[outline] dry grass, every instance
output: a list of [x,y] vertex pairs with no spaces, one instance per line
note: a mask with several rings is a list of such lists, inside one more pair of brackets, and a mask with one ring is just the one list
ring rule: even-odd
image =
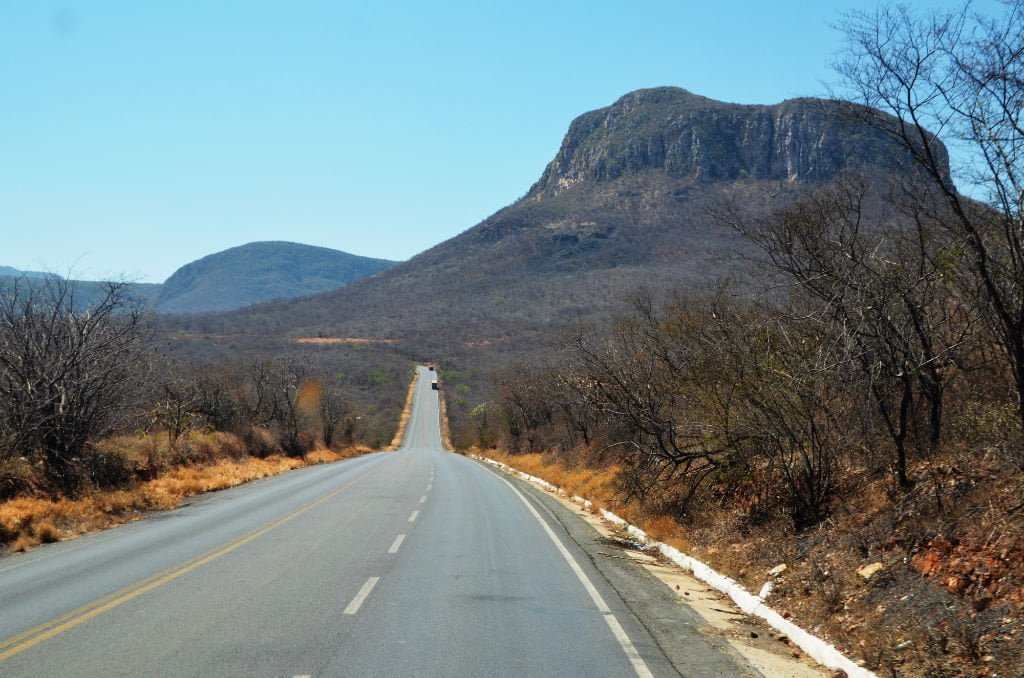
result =
[[414,375],[409,387],[405,404],[401,413],[397,429],[395,435],[390,444],[385,451],[395,451],[401,446],[410,416],[417,383],[419,379],[419,373],[417,370]]
[[581,497],[592,502],[594,511],[601,509],[612,511],[632,524],[642,529],[652,538],[685,551],[690,547],[685,528],[670,516],[649,512],[637,502],[622,501],[617,481],[621,468],[613,465],[598,469],[570,465],[550,455],[534,453],[510,455],[490,449],[485,455],[522,472],[541,478],[569,494]]
[[439,396],[439,407],[441,426],[441,432],[442,444],[446,450],[453,451],[456,449],[452,441],[451,428],[447,412],[447,401],[442,392]]
[[616,503],[616,478],[619,472],[618,467],[613,466],[598,470],[583,467],[571,468],[563,462],[546,455],[534,453],[510,455],[495,451],[488,451],[486,456],[525,473],[541,478],[565,491],[569,494],[579,496],[591,501],[594,505],[595,510],[601,508],[620,511],[622,506]]
[[[201,493],[223,489],[300,467],[336,461],[370,452],[369,448],[359,446],[339,451],[321,449],[308,453],[304,459],[274,455],[264,458],[246,456],[234,457],[241,443],[229,434],[216,434],[223,444],[220,454],[229,456],[193,466],[174,467],[153,479],[122,490],[98,491],[77,499],[48,499],[33,497],[20,497],[0,504],[0,543],[6,543],[11,552],[25,551],[35,545],[70,538],[137,519],[149,511],[177,508],[185,498]],[[122,452],[126,457],[134,458],[142,452],[160,451],[161,445],[154,439],[126,437],[121,442],[132,441]],[[216,454],[210,450],[203,450],[204,455]],[[113,443],[106,441],[110,451]]]

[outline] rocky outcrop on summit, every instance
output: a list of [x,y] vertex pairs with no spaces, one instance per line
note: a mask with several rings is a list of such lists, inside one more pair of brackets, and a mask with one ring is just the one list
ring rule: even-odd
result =
[[[882,130],[864,125],[865,115],[888,125],[888,121],[878,113],[844,102],[815,99],[792,99],[776,105],[741,105],[715,101],[672,86],[631,92],[608,107],[581,115],[573,122],[555,159],[548,165],[540,180],[532,187],[528,197],[551,196],[582,182],[611,180],[648,169],[657,169],[674,178],[703,182],[727,181],[746,178],[790,181],[809,184],[830,180],[845,169],[861,168],[902,170],[909,166],[904,156],[894,152],[894,140]],[[945,149],[935,140],[935,151],[946,157]]]

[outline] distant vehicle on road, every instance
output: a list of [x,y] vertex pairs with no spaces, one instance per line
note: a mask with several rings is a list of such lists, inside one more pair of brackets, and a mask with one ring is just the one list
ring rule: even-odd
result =
[[432,365],[427,368],[431,371],[435,371],[435,367]]
[[431,388],[434,390],[439,390],[439,386],[438,381],[437,379],[433,379],[431,382]]

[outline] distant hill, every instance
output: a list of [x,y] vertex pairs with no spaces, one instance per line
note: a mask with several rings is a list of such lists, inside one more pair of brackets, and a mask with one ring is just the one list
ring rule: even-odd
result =
[[[286,242],[256,242],[215,253],[181,267],[164,284],[128,283],[129,295],[142,305],[162,313],[186,314],[237,309],[257,302],[313,294],[336,289],[360,278],[372,275],[393,265],[391,261],[362,257],[331,249]],[[72,280],[72,288],[76,296],[76,307],[85,308],[103,292],[104,282]],[[31,282],[56,276],[46,272],[24,271],[8,266],[0,266],[0,288],[19,280]]]
[[708,99],[678,88],[667,87],[634,91],[607,107],[584,114],[573,121],[558,153],[524,197],[466,231],[374,277],[323,295],[266,305],[209,322],[227,328],[404,339],[419,350],[489,346],[533,333],[546,333],[552,325],[578,319],[601,319],[622,308],[623,298],[642,284],[662,289],[703,286],[747,265],[736,253],[751,252],[744,239],[709,216],[709,208],[727,200],[750,214],[766,214],[851,169],[880,178],[903,171],[906,157],[884,132],[860,125],[859,108],[847,103],[815,99],[797,99],[770,106],[729,104]]
[[0,277],[11,278],[18,278],[22,277],[31,278],[36,278],[45,277],[47,274],[35,271],[24,271],[8,266],[0,266]]
[[[15,284],[32,288],[41,285],[45,285],[47,280],[59,280],[64,278],[55,274],[33,271],[23,271],[7,266],[0,266],[0,291]],[[69,290],[73,296],[74,308],[84,310],[105,296],[107,283],[100,281],[71,280]],[[150,308],[160,289],[160,284],[140,283],[127,283],[128,298],[142,307]]]
[[192,313],[235,309],[263,301],[313,294],[336,289],[361,278],[367,277],[392,266],[395,262],[358,256],[331,249],[288,242],[254,242],[203,257],[180,268],[164,282],[155,301],[155,309],[162,313]]

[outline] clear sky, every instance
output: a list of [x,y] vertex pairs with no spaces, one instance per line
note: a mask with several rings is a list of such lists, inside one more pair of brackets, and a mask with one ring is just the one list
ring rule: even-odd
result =
[[[525,193],[555,153],[572,118],[638,88],[673,84],[716,99],[745,103],[773,103],[793,96],[820,95],[833,77],[827,65],[842,41],[830,26],[847,8],[873,9],[875,0],[693,1],[689,0],[457,2],[354,2],[319,0],[0,0],[0,265],[72,274],[83,279],[116,276],[159,283],[181,265],[215,251],[257,240],[290,240],[388,259],[405,259],[466,229]],[[916,0],[919,5],[953,4],[934,0]]]

